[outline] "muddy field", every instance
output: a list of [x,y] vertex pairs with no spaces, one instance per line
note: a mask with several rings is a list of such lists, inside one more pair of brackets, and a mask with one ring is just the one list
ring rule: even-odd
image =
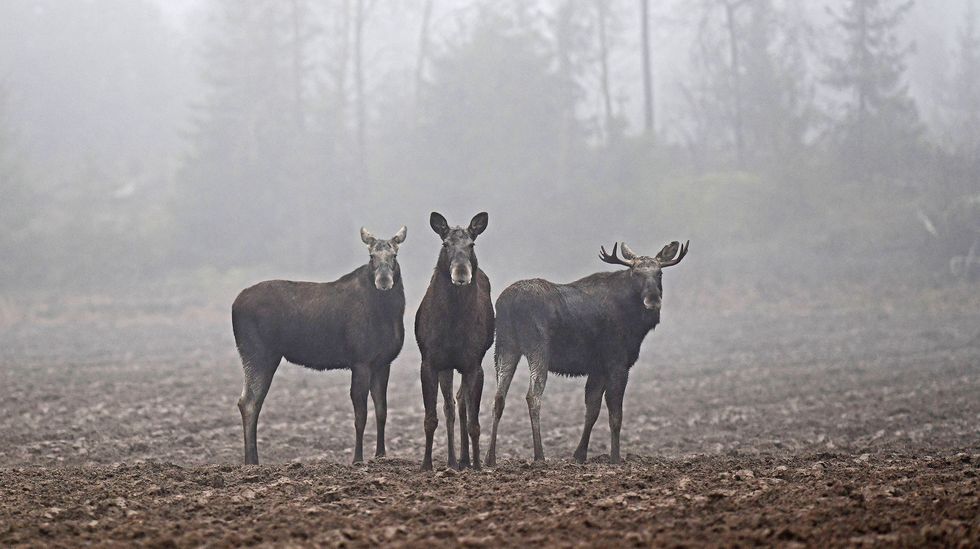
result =
[[[750,289],[727,301],[719,291],[666,296],[663,325],[649,338],[627,388],[623,434],[624,466],[607,466],[608,432],[604,411],[594,431],[588,465],[570,463],[584,413],[582,379],[550,378],[541,419],[547,462],[533,465],[525,402],[526,366],[520,365],[497,443],[500,466],[492,470],[418,472],[423,440],[417,349],[410,341],[394,366],[389,391],[388,458],[351,467],[353,423],[346,373],[314,373],[285,363],[279,369],[259,422],[260,467],[241,467],[241,426],[236,404],[242,379],[226,308],[233,294],[65,298],[0,302],[0,545],[154,544],[516,545],[833,544],[977,546],[980,542],[980,287],[876,291],[855,287],[826,294]],[[488,356],[482,427],[487,435],[494,383]],[[435,459],[445,464],[445,436],[441,423]],[[366,453],[373,453],[373,416],[369,416]]]

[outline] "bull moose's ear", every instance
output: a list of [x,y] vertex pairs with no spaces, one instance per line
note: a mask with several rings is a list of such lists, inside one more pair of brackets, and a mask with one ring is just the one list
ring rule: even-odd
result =
[[678,241],[674,241],[664,247],[658,254],[655,259],[659,262],[663,262],[672,260],[677,254],[680,247],[680,243]]
[[363,227],[360,230],[361,239],[363,243],[369,246],[373,245],[376,239],[372,234]]
[[407,228],[403,225],[392,239],[396,244],[400,244],[405,241],[407,234]]
[[488,221],[488,214],[485,212],[481,212],[474,216],[468,228],[468,231],[471,237],[475,239],[479,235],[487,229]]
[[441,238],[445,238],[450,229],[447,221],[444,216],[443,216],[437,212],[432,212],[430,215],[430,225],[434,232],[436,232]]

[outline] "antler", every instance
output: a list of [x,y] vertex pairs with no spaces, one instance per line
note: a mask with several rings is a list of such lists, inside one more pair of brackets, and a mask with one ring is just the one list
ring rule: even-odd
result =
[[618,243],[615,243],[611,254],[608,254],[605,249],[601,245],[599,257],[601,261],[615,265],[620,265],[628,267],[632,267],[632,264],[618,257],[617,252]]
[[688,252],[689,246],[689,239],[684,245],[680,245],[679,242],[675,241],[664,247],[655,259],[660,264],[661,268],[672,266],[677,264],[685,257]]
[[639,257],[638,253],[637,255],[632,249],[631,250],[625,242],[622,242],[620,247],[623,259],[629,261],[633,261]]

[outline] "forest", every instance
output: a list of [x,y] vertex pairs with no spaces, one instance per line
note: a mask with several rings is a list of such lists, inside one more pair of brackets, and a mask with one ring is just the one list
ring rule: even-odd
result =
[[622,239],[650,253],[672,239],[691,239],[702,262],[689,276],[724,281],[740,277],[808,283],[869,275],[943,281],[980,273],[980,1],[913,4],[913,0],[838,0],[818,4],[797,0],[550,0],[546,1],[210,0],[203,2],[8,0],[0,9],[0,290],[98,288],[227,277],[296,276],[326,280],[340,275],[362,261],[357,231],[362,224],[384,235],[408,224],[406,271],[421,278],[434,255],[425,224],[430,210],[445,211],[456,224],[483,210],[491,213],[484,262],[492,279],[541,274],[567,279],[594,271],[597,247]]

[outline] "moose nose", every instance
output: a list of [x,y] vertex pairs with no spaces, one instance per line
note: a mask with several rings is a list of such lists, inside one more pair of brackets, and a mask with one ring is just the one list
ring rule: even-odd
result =
[[451,278],[454,285],[461,286],[469,284],[471,280],[471,273],[464,269],[453,269]]
[[644,307],[649,310],[659,310],[661,307],[661,301],[659,297],[646,296],[643,301]]
[[382,291],[386,291],[390,290],[393,286],[393,281],[390,277],[376,280],[376,288]]

